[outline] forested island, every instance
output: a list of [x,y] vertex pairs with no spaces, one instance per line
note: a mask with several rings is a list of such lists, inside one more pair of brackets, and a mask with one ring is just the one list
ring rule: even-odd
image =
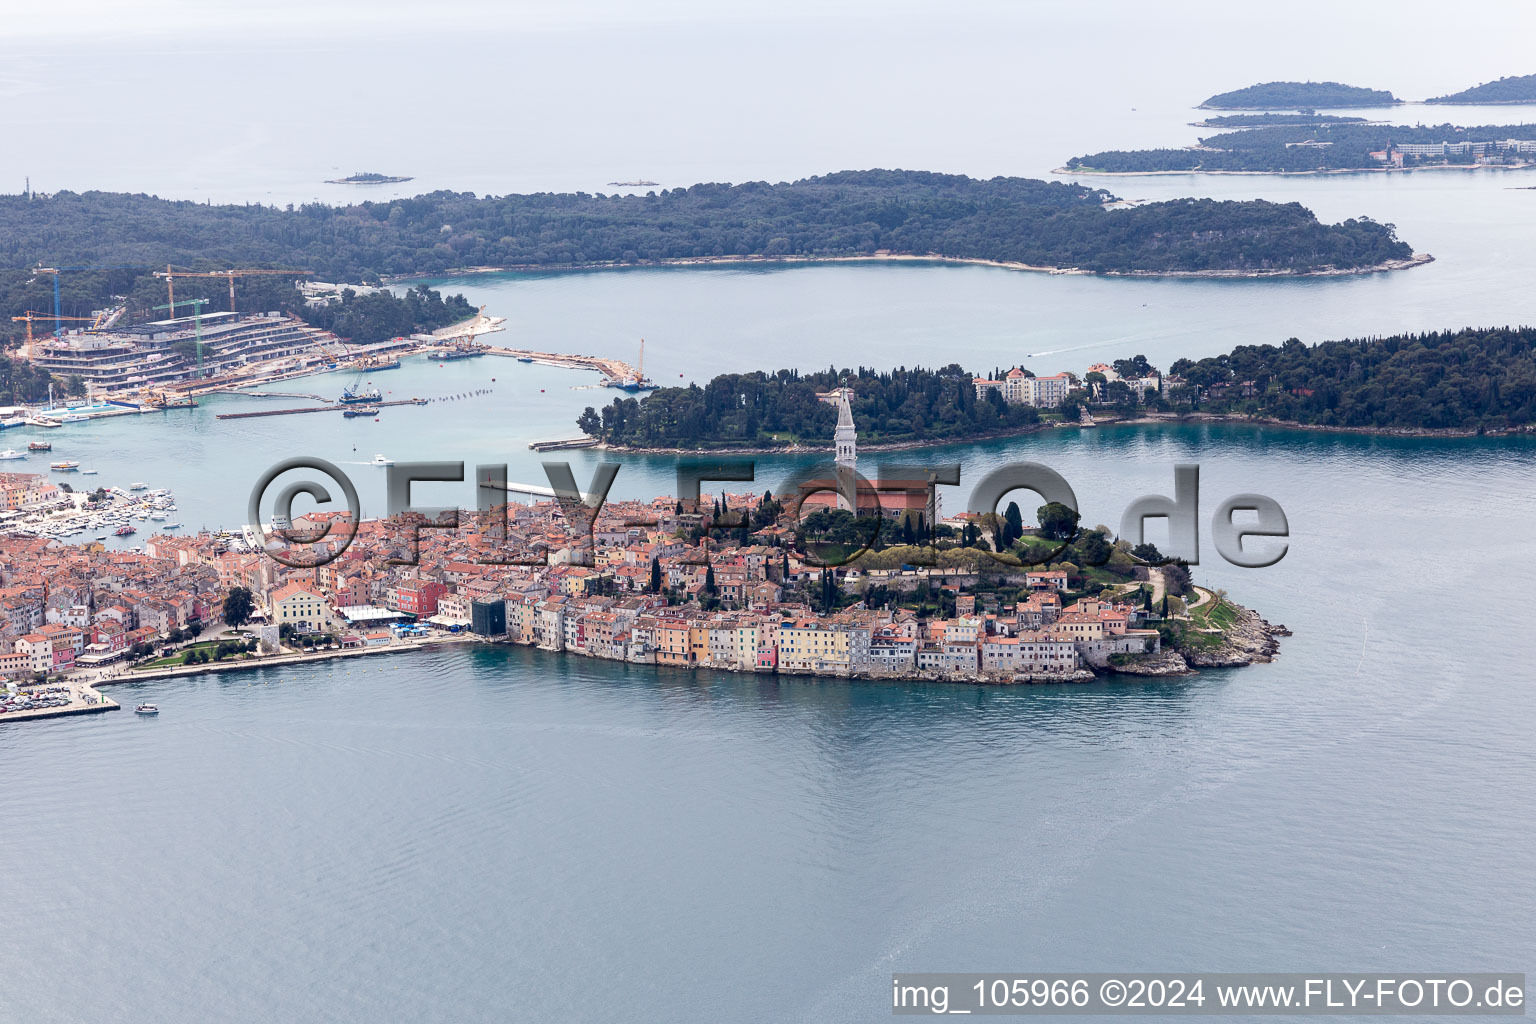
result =
[[412,176],[390,176],[375,172],[358,172],[343,178],[326,180],[326,183],[343,184],[372,184],[401,183],[413,180]]
[[34,274],[34,266],[127,264],[126,270],[76,271],[60,275],[67,313],[90,313],[169,263],[185,268],[303,267],[320,280],[375,283],[386,277],[428,276],[469,268],[551,268],[616,266],[690,260],[851,258],[902,254],[1113,274],[1305,274],[1383,268],[1412,255],[1387,227],[1364,219],[1326,225],[1299,204],[1173,200],[1111,210],[1107,191],[1076,184],[1006,177],[983,180],[928,172],[875,170],[842,172],[788,183],[703,184],[639,195],[541,194],[486,197],[450,192],[340,206],[215,205],[105,192],[0,197],[0,297],[11,314],[52,308],[52,276]]
[[[1175,361],[1164,375],[1140,356],[1115,362],[1116,373],[1126,378],[1155,376],[1159,386],[1143,394],[1096,371],[1081,374],[1062,405],[1049,410],[1005,401],[995,388],[978,399],[972,373],[956,363],[937,369],[782,371],[719,375],[705,385],[660,389],[641,399],[622,397],[600,410],[589,407],[578,420],[580,430],[611,445],[639,448],[728,449],[824,448],[831,443],[837,412],[817,396],[845,384],[852,389],[850,403],[862,445],[914,445],[1001,436],[1077,421],[1084,406],[1097,418],[1216,416],[1358,430],[1472,433],[1536,426],[1536,327],[1505,327],[1305,344],[1293,338],[1280,345],[1247,345],[1221,356]],[[985,374],[1001,379],[1005,368],[991,368]]]
[[1536,74],[1517,77],[1505,77],[1451,94],[1424,100],[1430,104],[1509,104],[1536,103]]
[[1333,82],[1268,82],[1213,95],[1198,106],[1203,109],[1279,109],[1312,110],[1323,108],[1385,106],[1402,103],[1390,91],[1370,89]]
[[1063,170],[1069,173],[1314,173],[1440,166],[1526,166],[1536,159],[1536,145],[1518,146],[1536,142],[1536,125],[1455,126],[1398,126],[1364,123],[1275,126],[1225,132],[1200,139],[1197,148],[1108,151],[1071,158]]
[[1299,113],[1254,113],[1211,116],[1200,121],[1191,123],[1191,127],[1206,127],[1230,129],[1278,126],[1314,126],[1328,124],[1367,123],[1366,117],[1320,114],[1307,111]]

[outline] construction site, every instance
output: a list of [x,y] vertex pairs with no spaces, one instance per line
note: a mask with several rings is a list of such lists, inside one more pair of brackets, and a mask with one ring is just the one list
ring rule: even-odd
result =
[[[89,318],[61,314],[58,282],[61,271],[98,267],[37,268],[54,277],[54,312],[29,311],[11,319],[26,323],[26,339],[19,354],[60,378],[77,378],[85,386],[87,404],[60,412],[52,407],[35,415],[41,425],[195,405],[198,397],[214,393],[253,394],[254,388],[320,372],[355,371],[360,374],[398,366],[400,356],[419,353],[433,360],[447,361],[486,355],[513,357],[520,361],[595,371],[602,376],[601,386],[636,392],[655,386],[644,376],[644,340],[635,366],[616,358],[491,346],[476,340],[479,335],[504,330],[504,319],[483,313],[428,334],[415,334],[370,344],[351,344],[331,333],[284,312],[244,313],[236,311],[236,278],[253,275],[307,276],[309,271],[260,269],[187,272],[170,267],[154,274],[166,282],[166,303],[151,308],[166,317],[128,325],[126,305],[99,311]],[[209,298],[175,298],[175,281],[186,277],[228,281],[229,310],[205,311]],[[264,415],[343,409],[342,404],[268,411]],[[34,330],[35,324],[53,328],[46,335]],[[309,285],[307,292],[335,286]]]

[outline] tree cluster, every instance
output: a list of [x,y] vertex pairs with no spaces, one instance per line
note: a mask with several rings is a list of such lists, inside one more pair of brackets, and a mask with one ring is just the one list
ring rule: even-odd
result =
[[[1394,145],[1525,140],[1536,140],[1536,125],[1455,126],[1397,126],[1366,124],[1322,124],[1263,127],[1225,132],[1200,139],[1200,147],[1101,152],[1073,158],[1067,162],[1068,169],[1140,173],[1156,171],[1231,171],[1291,173],[1379,168],[1384,164],[1370,154],[1387,150]],[[1403,156],[1404,167],[1474,161],[1473,154]]]
[[1393,105],[1401,102],[1389,91],[1352,86],[1336,82],[1268,82],[1214,95],[1199,105],[1203,108],[1230,109],[1278,109],[1311,110],[1330,107],[1357,107]]
[[642,399],[620,398],[599,411],[589,406],[576,421],[582,432],[614,443],[643,447],[730,448],[831,440],[837,417],[835,407],[817,397],[845,383],[853,390],[850,405],[862,439],[873,441],[942,440],[1030,426],[1038,422],[1038,412],[1027,405],[1007,403],[994,393],[977,400],[971,374],[955,363],[938,369],[904,368],[882,372],[866,368],[805,373],[795,370],[719,375],[703,386],[658,389]]
[[1250,413],[1306,424],[1391,429],[1499,429],[1536,423],[1536,327],[1503,327],[1359,340],[1332,341],[1310,346],[1292,338],[1281,345],[1239,346],[1229,354],[1198,360],[1181,359],[1169,368],[1194,387],[1170,390],[1175,407],[1195,405],[1207,411]]
[[308,323],[326,329],[355,343],[373,343],[420,332],[428,332],[474,316],[477,310],[460,293],[445,300],[438,291],[422,286],[408,291],[402,297],[384,290],[359,295],[353,289],[344,289],[340,299],[302,308],[299,315]]
[[1523,76],[1504,77],[1492,82],[1485,83],[1448,95],[1426,99],[1425,103],[1436,104],[1524,103],[1536,102],[1536,74]]

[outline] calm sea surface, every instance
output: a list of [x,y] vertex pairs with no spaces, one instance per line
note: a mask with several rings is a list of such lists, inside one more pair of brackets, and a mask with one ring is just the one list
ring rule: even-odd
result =
[[[625,667],[519,649],[464,649],[345,664],[179,680],[118,689],[117,700],[160,703],[156,721],[121,714],[0,730],[6,828],[0,829],[0,904],[15,964],[0,975],[0,1000],[13,1020],[522,1020],[883,1020],[891,971],[994,969],[1524,968],[1536,943],[1531,914],[1536,806],[1528,568],[1535,561],[1529,443],[1395,441],[1232,428],[1092,431],[961,452],[976,475],[1005,457],[1038,457],[1070,478],[1090,518],[1113,522],[1133,497],[1170,487],[1173,462],[1200,461],[1205,509],[1241,489],[1272,494],[1291,515],[1292,551],[1268,571],[1203,564],[1197,575],[1295,629],[1276,663],[1175,681],[1006,690],[948,686],[849,685]],[[644,461],[623,470],[640,493],[667,485],[665,466]]]
[[[840,684],[633,668],[510,648],[466,648],[340,665],[245,672],[119,688],[119,702],[156,701],[164,712],[0,727],[0,1021],[869,1021],[886,1019],[890,973],[920,970],[1529,970],[1536,943],[1536,776],[1530,519],[1536,496],[1530,440],[1399,440],[1223,426],[1069,431],[933,453],[963,463],[966,484],[943,495],[953,512],[985,471],[1011,458],[1043,461],[1068,476],[1089,520],[1113,525],[1134,497],[1170,490],[1175,462],[1201,463],[1203,514],[1239,490],[1273,495],[1291,517],[1291,553],[1270,570],[1233,570],[1207,544],[1197,577],[1295,630],[1276,663],[1173,681],[1026,689]],[[1422,97],[1482,80],[1523,54],[1522,35],[1458,13],[1429,48],[1397,18],[1260,19],[1220,28],[1131,8],[1118,13],[1021,16],[1005,30],[858,22],[452,36],[375,45],[335,30],[267,45],[253,32],[209,42],[12,43],[0,57],[0,124],[19,144],[0,156],[6,187],[138,189],[178,198],[291,203],[449,188],[485,192],[604,188],[608,180],[777,180],[859,165],[1042,176],[1077,152],[1193,142],[1191,102],[1254,79],[1340,76]],[[1325,219],[1374,216],[1438,262],[1408,272],[1326,280],[1235,282],[1090,279],[961,267],[856,265],[497,276],[439,282],[509,320],[498,343],[630,357],[645,336],[647,372],[664,384],[775,366],[1024,365],[1045,373],[1143,351],[1156,365],[1255,343],[1532,321],[1530,174],[1441,172],[1395,176],[1102,179],[1131,199],[1198,195],[1302,201]],[[305,403],[289,399],[213,398],[197,409],[50,430],[56,453],[100,472],[71,481],[173,487],[186,528],[239,525],[253,480],[275,458],[310,453],[343,464],[370,515],[382,514],[383,471],[360,464],[375,456],[507,463],[513,480],[543,482],[528,441],[572,435],[580,408],[609,400],[589,375],[489,358],[439,366],[418,357],[375,383],[433,405],[384,410],[377,422],[308,415],[218,422],[217,413]],[[641,498],[676,490],[669,460],[627,458],[612,493]],[[1409,109],[1394,118],[1494,123],[1529,119],[1536,108]],[[318,181],[359,169],[416,175],[402,191],[353,192]],[[153,126],[106,99],[169,96]],[[472,503],[470,484],[416,487],[425,504]],[[331,373],[277,387],[332,396],[351,379]],[[758,487],[776,487],[798,461],[761,458]],[[699,87],[749,74],[773,89]],[[1270,58],[1230,42],[1262,30]],[[597,456],[568,453],[584,482]]]

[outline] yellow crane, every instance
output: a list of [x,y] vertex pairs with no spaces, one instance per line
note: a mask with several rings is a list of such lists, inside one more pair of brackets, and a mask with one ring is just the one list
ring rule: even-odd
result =
[[200,272],[177,270],[169,263],[165,271],[155,271],[153,276],[165,278],[167,284],[168,304],[174,307],[174,278],[228,278],[230,312],[236,311],[235,277],[271,275],[276,276],[308,276],[314,273],[310,270],[235,269]]
[[26,332],[26,343],[29,353],[33,342],[33,334],[32,325],[35,320],[53,321],[57,320],[91,322],[94,326],[99,317],[78,317],[32,311],[28,310],[22,315],[11,317],[13,322],[25,321],[27,325]]

